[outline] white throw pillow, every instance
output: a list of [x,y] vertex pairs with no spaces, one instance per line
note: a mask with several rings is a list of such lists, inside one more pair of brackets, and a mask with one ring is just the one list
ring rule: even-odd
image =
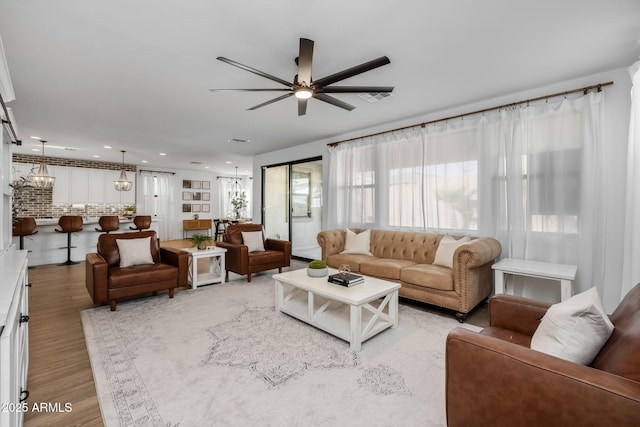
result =
[[361,232],[362,233],[357,234],[349,229],[346,229],[345,243],[344,250],[340,253],[345,254],[357,254],[373,256],[370,250],[370,230],[366,230]]
[[532,349],[580,364],[587,365],[591,363],[602,347],[606,343],[615,328],[605,312],[597,290],[594,286],[587,291],[576,295],[560,303],[552,305],[547,311],[532,338],[531,345]]
[[441,240],[438,246],[436,254],[434,261],[434,265],[437,265],[450,268],[453,268],[453,257],[455,252],[458,247],[464,244],[469,242],[471,240],[469,236],[465,236],[457,240],[453,236],[446,234]]
[[146,264],[154,264],[151,253],[150,244],[151,237],[147,237],[145,238],[121,239],[116,239],[120,257],[120,267],[125,267]]
[[242,232],[243,242],[244,245],[248,246],[248,252],[260,252],[265,251],[262,233],[262,231],[254,231],[252,232]]

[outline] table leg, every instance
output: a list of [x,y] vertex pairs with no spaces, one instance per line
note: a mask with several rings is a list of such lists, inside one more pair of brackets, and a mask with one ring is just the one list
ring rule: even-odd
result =
[[571,287],[572,283],[570,280],[561,280],[561,301],[565,301],[565,300],[570,298],[572,293]]
[[197,275],[198,261],[196,257],[192,256],[190,257],[191,263],[191,288],[193,289],[197,288]]
[[225,263],[225,253],[223,253],[217,258],[219,258],[220,266],[220,283],[225,283],[226,270]]
[[362,343],[362,306],[350,305],[350,348],[354,351],[360,351]]
[[281,306],[284,300],[284,292],[282,283],[276,280],[275,285],[275,308],[276,312],[281,312]]
[[494,294],[496,295],[505,293],[504,282],[504,278],[505,274],[503,271],[499,270],[495,270],[494,277],[495,286],[495,290]]
[[393,329],[397,328],[398,324],[398,290],[397,290],[392,293],[391,298],[389,302],[389,315],[392,321],[392,329]]

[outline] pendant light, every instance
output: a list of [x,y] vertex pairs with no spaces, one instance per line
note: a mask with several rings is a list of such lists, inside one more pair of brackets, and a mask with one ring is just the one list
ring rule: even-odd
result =
[[42,146],[42,160],[36,173],[36,174],[30,176],[29,179],[33,187],[38,188],[47,189],[53,187],[55,182],[55,178],[49,174],[47,166],[44,161],[44,148],[45,140],[40,139]]
[[118,180],[114,181],[114,187],[116,191],[130,191],[132,188],[132,182],[127,179],[124,162],[124,153],[127,151],[121,150],[122,154],[122,169]]

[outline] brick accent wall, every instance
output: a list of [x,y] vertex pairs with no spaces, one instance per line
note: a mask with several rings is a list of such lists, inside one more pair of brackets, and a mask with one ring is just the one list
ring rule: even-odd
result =
[[[54,166],[77,167],[120,171],[123,167],[122,163],[108,162],[74,159],[51,157],[38,155],[20,154],[14,153],[12,157],[14,163],[40,164],[43,160],[48,165]],[[128,172],[137,172],[137,168],[136,165],[128,164],[124,163],[124,169]]]
[[[70,204],[56,203],[52,201],[53,189],[30,188],[23,191],[14,191],[13,200],[13,206],[19,217],[32,216],[36,218],[59,217],[63,215],[80,215],[90,217],[98,217],[104,215],[123,215],[125,204],[91,204],[81,207]],[[33,155],[18,154],[13,153],[13,163],[38,164],[43,161],[49,166],[78,167],[96,169],[120,171],[123,163],[106,162],[61,158]],[[136,165],[124,164],[125,171],[136,173]]]

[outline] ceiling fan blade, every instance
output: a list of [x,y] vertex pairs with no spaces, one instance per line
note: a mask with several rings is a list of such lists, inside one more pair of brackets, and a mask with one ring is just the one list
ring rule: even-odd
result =
[[300,38],[300,43],[298,61],[298,84],[309,86],[311,85],[311,78],[312,62],[314,43],[313,41],[305,38]]
[[329,85],[348,78],[371,70],[390,63],[389,57],[383,56],[378,58],[342,71],[320,79],[313,82],[315,87],[320,87]]
[[286,94],[273,99],[255,106],[250,108],[247,109],[249,110],[255,110],[257,109],[276,102],[287,98],[293,95],[293,92]]
[[302,116],[306,114],[307,105],[308,99],[298,99],[298,116]]
[[283,91],[291,91],[291,89],[287,88],[278,88],[268,89],[264,88],[266,89],[207,89],[211,92],[230,91],[241,91],[256,92]]
[[394,87],[390,86],[326,86],[317,89],[316,92],[319,93],[388,93],[393,91]]
[[320,93],[316,93],[312,96],[317,99],[328,103],[333,105],[344,109],[350,111],[354,109],[355,107],[338,99],[328,95]]
[[282,84],[289,87],[293,87],[292,83],[288,82],[284,80],[261,71],[245,65],[229,59],[221,56],[216,58],[221,61],[229,64],[258,75],[271,80]]

